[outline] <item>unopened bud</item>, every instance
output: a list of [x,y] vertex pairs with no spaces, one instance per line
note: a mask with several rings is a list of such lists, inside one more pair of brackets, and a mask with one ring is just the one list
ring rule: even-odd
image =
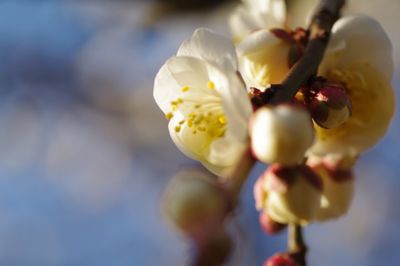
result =
[[209,176],[204,173],[196,171],[185,171],[176,176],[170,183],[166,189],[164,203],[165,212],[168,217],[178,229],[182,230],[186,234],[198,243],[204,242],[204,238],[206,238],[215,231],[220,229],[227,210],[228,203],[224,192],[220,186]]
[[307,149],[312,145],[314,134],[310,115],[305,109],[297,106],[288,105],[283,105],[267,107],[263,107],[256,111],[250,124],[251,145],[253,153],[259,160],[265,163],[279,163],[283,165],[292,166],[301,162]]
[[270,218],[268,214],[265,212],[261,212],[259,218],[259,222],[262,229],[267,233],[271,235],[277,234],[278,233],[285,229],[287,225],[285,224],[279,223]]
[[265,186],[268,191],[268,198],[265,210],[268,214],[270,218],[277,222],[285,224],[293,223],[305,225],[315,218],[320,206],[322,187],[322,182],[320,177],[307,166],[303,165],[291,168],[285,167],[276,164],[269,167],[265,174]]
[[322,127],[329,129],[334,128],[344,123],[351,115],[351,101],[345,90],[343,86],[337,84],[333,85],[328,84],[316,91],[311,97],[308,102],[309,108],[311,112],[312,117],[317,124]]
[[290,254],[284,253],[277,253],[271,257],[265,262],[264,266],[300,266],[294,259]]

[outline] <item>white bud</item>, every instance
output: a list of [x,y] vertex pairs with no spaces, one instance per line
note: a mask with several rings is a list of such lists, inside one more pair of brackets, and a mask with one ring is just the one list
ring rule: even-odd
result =
[[306,151],[313,143],[314,135],[310,114],[304,109],[298,106],[286,105],[281,105],[277,106],[260,108],[253,116],[250,128],[252,150],[257,159],[265,163],[279,163],[288,166],[292,166],[298,164],[304,159],[304,155]]
[[272,165],[265,174],[265,187],[268,191],[268,199],[266,203],[265,210],[274,221],[285,224],[289,223],[306,224],[315,219],[320,206],[322,186],[321,178],[316,174],[307,166],[303,165],[292,168],[287,168],[277,165]]

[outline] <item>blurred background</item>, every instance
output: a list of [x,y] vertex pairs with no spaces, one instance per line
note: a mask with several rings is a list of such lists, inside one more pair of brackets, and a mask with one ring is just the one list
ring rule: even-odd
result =
[[[237,3],[233,1],[194,1],[64,0],[0,0],[0,266],[53,266],[152,265],[185,266],[189,255],[189,244],[183,237],[169,227],[160,211],[162,193],[169,179],[180,169],[195,164],[180,153],[169,138],[166,120],[152,98],[153,78],[167,58],[175,53],[180,43],[198,27],[208,27],[228,36],[227,16]],[[372,150],[363,156],[356,168],[357,180],[356,196],[349,214],[342,219],[324,224],[315,224],[307,229],[306,235],[310,248],[310,265],[326,266],[349,265],[355,266],[400,265],[398,247],[400,243],[399,167],[400,159],[400,122],[397,114],[386,137]],[[237,217],[231,224],[233,237],[237,244],[229,265],[259,266],[272,253],[285,250],[286,235],[270,237],[261,232],[252,196],[252,187],[256,177],[263,171],[264,166],[258,164],[245,188]],[[394,42],[396,69],[394,83],[398,97],[400,56],[400,35],[398,30],[400,6],[399,0],[384,0],[376,1],[350,0],[346,12],[367,13],[380,21]],[[297,8],[308,10],[315,0],[289,0]]]

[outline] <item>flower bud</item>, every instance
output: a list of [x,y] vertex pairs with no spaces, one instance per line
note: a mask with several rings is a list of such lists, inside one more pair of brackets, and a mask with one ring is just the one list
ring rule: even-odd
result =
[[198,243],[203,243],[209,235],[220,229],[228,207],[227,199],[223,190],[211,177],[201,172],[193,171],[186,171],[177,175],[169,184],[165,192],[164,205],[165,212],[167,216],[174,225]]
[[321,127],[329,129],[334,128],[344,123],[351,115],[351,101],[345,90],[343,86],[339,85],[332,85],[328,84],[321,88],[314,94],[311,97],[308,104],[310,109],[313,120]]
[[259,218],[259,222],[262,229],[268,234],[273,235],[278,233],[285,229],[287,225],[285,224],[279,223],[271,219],[267,213],[265,212],[261,212]]
[[320,206],[322,187],[321,178],[311,170],[308,166],[302,165],[290,168],[275,164],[269,167],[265,174],[265,186],[268,192],[268,199],[264,210],[268,213],[269,217],[275,221],[284,224],[293,223],[305,225],[315,218]]
[[[348,209],[350,208],[354,192],[354,177],[351,168],[342,168],[338,167],[334,168],[329,164],[323,162],[323,161],[318,163],[308,162],[311,166],[313,170],[317,172],[321,176],[323,183],[323,187],[320,208],[317,214],[316,219],[320,221],[324,221],[337,218],[347,213]],[[340,165],[339,161],[336,165]]]
[[264,266],[300,266],[294,259],[293,257],[286,253],[277,253],[271,257],[265,262]]
[[306,110],[300,107],[291,105],[280,105],[271,107],[263,107],[256,111],[250,124],[250,130],[252,151],[256,158],[265,163],[279,163],[288,166],[292,166],[301,162],[307,149],[312,145],[314,134],[310,115]]

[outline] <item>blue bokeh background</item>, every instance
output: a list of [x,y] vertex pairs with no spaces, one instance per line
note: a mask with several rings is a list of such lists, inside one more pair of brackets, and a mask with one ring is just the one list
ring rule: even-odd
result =
[[[228,35],[226,19],[232,6],[221,7],[212,11],[196,14],[179,14],[150,22],[151,1],[42,1],[2,0],[0,6],[0,265],[13,266],[34,266],[61,265],[66,266],[153,265],[182,266],[186,264],[189,254],[189,243],[166,224],[160,210],[162,192],[170,178],[182,167],[194,164],[178,151],[168,136],[167,124],[152,98],[152,85],[155,74],[164,61],[175,52],[180,43],[199,26],[211,27],[218,32]],[[400,265],[398,247],[400,243],[399,167],[400,161],[400,120],[396,114],[390,131],[380,144],[362,157],[356,169],[357,185],[354,203],[349,214],[342,219],[324,224],[311,225],[306,232],[310,250],[310,265],[328,266],[345,265],[359,266]],[[265,167],[258,164],[245,188],[237,217],[229,227],[237,246],[229,265],[260,265],[271,254],[285,249],[285,235],[270,237],[263,234],[260,230],[252,196],[252,184]],[[352,0],[347,11],[366,12],[380,20],[394,42],[396,68],[394,85],[399,86],[400,38],[398,31],[400,4],[397,0],[370,1]]]

